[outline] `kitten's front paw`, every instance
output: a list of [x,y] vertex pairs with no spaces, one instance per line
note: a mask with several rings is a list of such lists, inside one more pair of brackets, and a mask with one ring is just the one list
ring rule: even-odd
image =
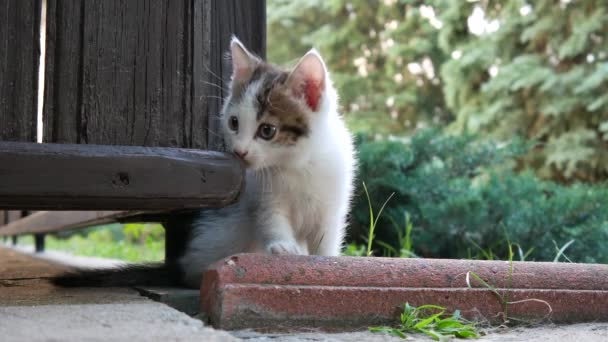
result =
[[305,254],[301,250],[299,246],[293,243],[284,241],[279,241],[275,242],[272,242],[267,245],[266,249],[269,254],[278,255],[284,255],[289,254],[298,255]]

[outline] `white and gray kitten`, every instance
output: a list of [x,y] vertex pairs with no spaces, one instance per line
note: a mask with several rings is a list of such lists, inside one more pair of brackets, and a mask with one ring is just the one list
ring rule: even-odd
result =
[[243,162],[246,167],[245,186],[237,202],[224,208],[201,210],[181,221],[177,220],[179,226],[187,226],[189,239],[181,257],[174,262],[155,267],[145,265],[128,267],[118,271],[86,271],[57,277],[52,282],[64,286],[107,286],[143,284],[164,285],[174,279],[190,287],[199,287],[204,270],[216,261],[233,254],[247,252],[277,254],[311,254],[335,256],[340,254],[345,233],[346,219],[353,190],[353,182],[356,163],[352,139],[338,110],[338,98],[321,56],[314,50],[309,51],[291,71],[266,63],[251,53],[234,37],[231,42],[231,56],[233,71],[229,94],[222,109],[221,121],[226,144]]
[[234,37],[230,45],[233,70],[230,93],[224,105],[221,118],[226,144],[247,165],[245,187],[237,203],[218,210],[205,210],[193,225],[192,238],[184,255],[179,261],[186,285],[197,286],[201,280],[201,272],[213,262],[235,253],[250,252],[277,254],[313,254],[331,256],[339,255],[345,233],[346,219],[353,190],[355,159],[352,139],[338,111],[338,99],[321,56],[314,50],[309,51],[290,72],[268,64],[251,53]]

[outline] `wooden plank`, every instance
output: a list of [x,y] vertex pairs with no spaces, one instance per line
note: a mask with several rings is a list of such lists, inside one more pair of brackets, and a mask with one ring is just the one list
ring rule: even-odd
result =
[[[265,51],[265,1],[161,0],[136,0],[130,1],[108,0],[91,2],[48,0],[47,15],[47,44],[44,119],[45,142],[208,148],[220,146],[221,136],[217,119],[230,75],[230,67],[225,58],[231,34],[236,33],[249,48],[263,56]],[[209,146],[208,141],[216,141]]]
[[[12,222],[16,222],[20,220],[23,215],[23,211],[19,210],[7,210],[9,211],[5,211],[6,216],[5,219],[6,224],[10,224]],[[14,235],[11,240],[11,245],[16,246],[18,242],[18,236]]]
[[191,79],[185,47],[190,43],[184,20],[190,16],[190,1],[148,1],[144,0],[130,1],[113,0],[103,1],[71,1],[49,0],[47,12],[47,45],[45,103],[45,142],[206,148],[206,131],[201,124],[206,113],[191,111],[191,93],[188,87]]
[[0,142],[0,171],[1,177],[0,198],[0,209],[26,208],[30,209],[75,210],[162,210],[216,206],[224,206],[236,200],[243,182],[243,170],[240,163],[230,155],[217,152],[181,149],[140,147],[19,143],[15,142]]
[[7,217],[6,218],[6,222],[7,224],[18,220],[23,216],[21,210],[7,210],[6,213]]
[[13,141],[36,141],[36,120],[39,54],[39,34],[40,0],[2,0],[0,4],[0,140]]
[[[209,51],[209,68],[216,76],[211,78],[207,81],[217,86],[208,86],[205,92],[208,96],[208,113],[220,113],[222,103],[221,99],[226,97],[231,74],[231,65],[225,56],[229,49],[231,35],[236,35],[247,47],[252,52],[263,58],[266,56],[266,0],[243,1],[235,0],[210,1],[198,1],[208,8],[202,11],[208,13],[209,21],[209,29],[208,44],[202,48]],[[216,134],[209,134],[209,149],[224,150],[223,140],[218,133],[222,131],[219,120],[211,114],[208,118],[208,130]],[[198,78],[197,73],[193,77]]]
[[0,227],[0,235],[18,235],[30,233],[44,233],[55,232],[85,227],[115,222],[123,217],[136,214],[137,213],[126,211],[38,211],[30,216],[14,221],[5,226]]

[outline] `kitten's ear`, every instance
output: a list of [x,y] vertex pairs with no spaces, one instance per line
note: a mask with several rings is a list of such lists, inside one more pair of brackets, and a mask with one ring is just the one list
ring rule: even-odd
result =
[[245,81],[250,78],[254,70],[256,65],[259,63],[259,59],[249,52],[239,40],[233,35],[230,46],[231,50],[232,70],[232,80],[235,82],[240,83]]
[[287,83],[295,96],[303,97],[310,109],[316,112],[319,108],[319,103],[326,86],[326,70],[325,65],[321,57],[315,49],[312,49],[301,59],[288,77]]

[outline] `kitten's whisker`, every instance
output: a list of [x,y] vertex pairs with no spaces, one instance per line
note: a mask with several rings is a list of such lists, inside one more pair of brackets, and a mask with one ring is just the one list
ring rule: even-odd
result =
[[224,98],[220,96],[210,95],[203,95],[205,96],[200,96],[199,99],[210,98],[215,98],[220,100],[224,100]]
[[255,172],[256,179],[260,185],[260,190],[262,194],[266,194],[266,184],[265,169],[263,163],[260,168],[256,171]]
[[205,64],[203,64],[205,68],[212,76],[216,77],[219,81],[223,83],[224,81],[220,76],[215,73]]
[[269,176],[268,171],[266,165],[262,161],[261,169],[260,167],[261,172],[261,176],[262,180],[261,179],[262,187],[262,191],[265,193],[272,193],[272,180]]
[[223,136],[215,132],[209,128],[207,128],[207,132],[217,137],[222,138],[223,138]]
[[268,190],[272,195],[273,191],[273,186],[274,184],[271,172],[270,171],[266,166],[265,168],[265,172],[267,180],[266,182],[267,182],[269,190]]
[[211,82],[205,81],[201,81],[204,83],[208,85],[214,86],[215,87],[220,90],[224,92],[228,92],[228,89],[224,88],[221,86],[217,84]]
[[265,167],[267,178],[268,179],[267,182],[269,185],[269,192],[272,193],[273,193],[274,188],[273,190],[274,183],[273,180],[273,176],[270,169],[266,167]]

